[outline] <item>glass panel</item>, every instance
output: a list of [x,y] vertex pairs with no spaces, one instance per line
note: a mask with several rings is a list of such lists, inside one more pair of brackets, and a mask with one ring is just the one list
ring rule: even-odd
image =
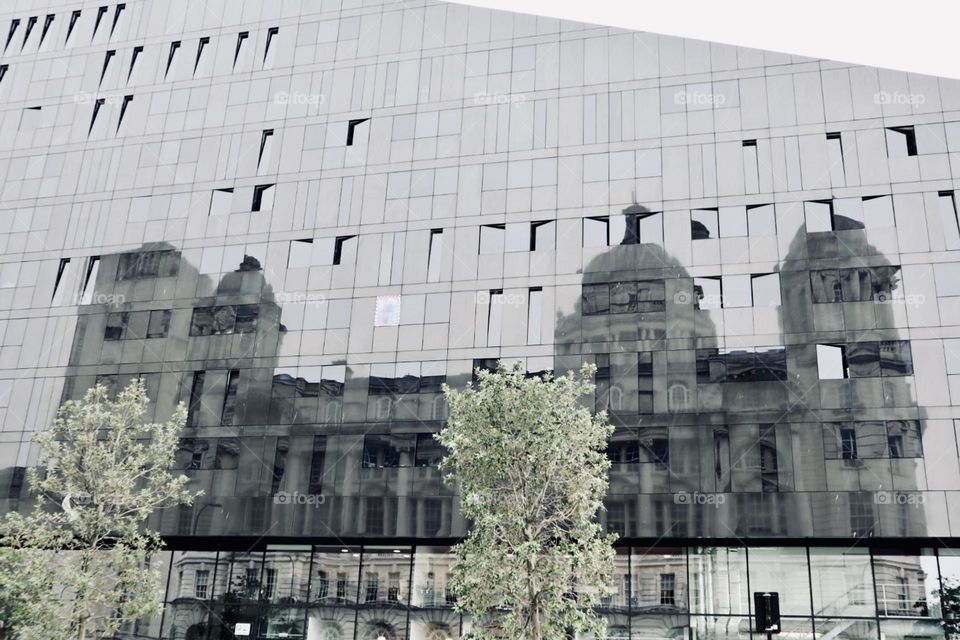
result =
[[876,612],[875,600],[872,586],[873,578],[871,570],[869,553],[866,549],[818,548],[810,548],[810,561],[811,579],[813,586],[813,607],[815,616],[873,616]]
[[873,619],[829,619],[819,618],[814,621],[815,632],[817,639],[856,640],[878,640],[877,620]]
[[604,247],[608,245],[608,228],[609,222],[607,218],[585,218],[583,221],[583,247]]
[[810,615],[811,611],[810,584],[807,569],[806,548],[770,547],[772,548],[752,548],[748,550],[750,576],[750,591],[755,592],[779,592],[781,614],[786,616],[793,615]]
[[746,616],[690,616],[690,640],[749,640],[751,636],[750,618]]
[[505,245],[505,228],[501,226],[482,225],[480,229],[480,235],[479,254],[490,254],[503,253]]
[[745,206],[735,206],[733,207],[721,207],[719,210],[719,229],[721,237],[731,237],[744,236],[748,235],[746,212]]
[[751,276],[753,303],[754,306],[779,306],[781,303],[780,279],[778,272],[773,274],[757,275]]
[[[689,574],[691,578],[689,599],[691,612],[719,614],[749,614],[749,598],[747,576],[747,555],[745,549],[733,547],[701,547],[689,549]],[[725,624],[723,628],[731,628]],[[740,628],[737,624],[733,628]]]
[[944,638],[944,632],[939,622],[934,620],[880,619],[880,637],[884,640],[939,640]]
[[414,557],[412,601],[410,605],[414,608],[452,608],[455,601],[455,596],[448,586],[451,568],[456,557],[448,547],[418,547]]
[[722,289],[723,295],[722,306],[725,308],[733,308],[748,307],[752,306],[751,275],[730,275],[728,276],[723,276],[723,284]]
[[913,617],[940,617],[938,592],[939,586],[939,577],[936,559],[931,550],[925,550],[918,555],[888,555],[878,554],[874,556],[873,567],[878,611],[880,616]]
[[764,205],[756,205],[747,207],[747,216],[750,236],[771,236],[776,234],[776,228],[774,207],[773,203]]
[[720,278],[694,278],[694,292],[697,303],[697,308],[702,310],[709,309],[717,309],[721,308],[721,282]]
[[718,238],[719,234],[718,211],[715,209],[696,209],[691,211],[691,236],[693,240],[701,239]]
[[844,348],[840,346],[830,345],[817,345],[817,354],[818,372],[820,380],[829,379],[841,379],[846,377],[846,368],[845,363]]
[[630,603],[632,612],[647,613],[681,613],[687,611],[687,578],[686,555],[683,549],[672,549],[660,548],[654,549],[634,548],[630,558]]
[[310,568],[310,555],[309,547],[292,546],[288,548],[271,547],[266,553],[265,559],[263,599],[275,604],[290,604],[307,602],[308,596],[308,587]]
[[833,229],[832,220],[832,205],[828,202],[821,202],[812,201],[804,203],[804,207],[806,224],[806,229],[807,233],[814,232],[830,231]]

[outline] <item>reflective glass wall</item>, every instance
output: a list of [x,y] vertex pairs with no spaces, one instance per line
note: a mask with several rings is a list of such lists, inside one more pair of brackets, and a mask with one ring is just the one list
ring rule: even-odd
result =
[[[618,547],[611,593],[596,610],[608,620],[608,639],[667,639],[765,638],[755,630],[755,593],[776,592],[779,596],[782,638],[891,640],[956,638],[960,630],[958,586],[960,582],[960,550],[923,548],[908,552],[864,547],[656,547]],[[165,640],[208,640],[241,637],[249,624],[249,637],[262,640],[273,638],[366,640],[389,639],[436,640],[460,638],[470,630],[471,620],[453,611],[456,597],[447,584],[453,559],[448,547],[315,547],[282,545],[251,553],[177,551],[164,554],[169,571],[161,638]]]

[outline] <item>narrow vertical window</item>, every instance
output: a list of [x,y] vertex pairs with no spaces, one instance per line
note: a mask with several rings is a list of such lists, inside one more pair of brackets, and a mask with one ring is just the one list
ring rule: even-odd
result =
[[776,424],[761,424],[759,430],[759,442],[761,486],[763,492],[775,492],[779,491],[778,476],[779,469],[777,449]]
[[6,74],[8,70],[8,65],[6,64],[2,64],[4,65],[0,65],[0,81],[1,83]]
[[428,252],[427,282],[438,282],[440,279],[440,273],[442,258],[443,234],[443,229],[431,229],[430,234]]
[[235,55],[233,65],[235,69],[242,48],[243,44],[249,37],[249,32],[245,31],[239,33],[238,36],[235,49]]
[[954,191],[939,191],[938,196],[939,212],[945,245],[948,250],[960,249],[960,224],[958,221]]
[[236,407],[236,400],[239,381],[239,370],[230,370],[228,374],[224,394],[221,416],[221,424],[228,427],[234,423]]
[[276,447],[273,466],[271,493],[275,494],[280,491],[285,472],[289,447],[289,441],[288,437],[278,437]]
[[125,95],[122,102],[118,121],[117,130],[118,132],[123,121],[125,113],[129,104],[133,99],[133,95]]
[[195,371],[192,380],[188,410],[187,425],[193,427],[199,426],[199,417],[202,406],[202,400],[206,371]]
[[98,30],[103,17],[108,11],[108,6],[102,6],[98,8],[97,16],[95,22],[92,38],[95,37]]
[[838,187],[845,186],[845,171],[843,159],[843,152],[841,134],[837,132],[826,134],[829,167],[832,187]]
[[201,60],[202,54],[204,50],[210,41],[210,37],[201,37],[198,43],[198,47],[195,62],[195,66],[193,72],[195,76],[196,73]]
[[653,356],[652,352],[648,351],[638,352],[638,412],[642,414],[649,414],[654,412],[654,387]]
[[53,294],[51,299],[53,305],[57,306],[64,303],[64,290],[67,286],[64,281],[64,277],[68,275],[71,267],[71,258],[62,258],[59,264]]
[[135,46],[133,49],[128,75],[127,81],[129,82],[133,72],[134,68],[139,56],[144,50],[143,46]]
[[489,298],[487,325],[487,346],[500,346],[502,328],[502,312],[504,297],[502,290],[489,290]]
[[110,50],[106,51],[101,73],[99,84],[102,84],[104,78],[112,58],[116,56],[116,50]]
[[65,39],[64,44],[68,43],[71,35],[76,24],[81,14],[81,10],[74,10],[71,15],[68,25],[67,33]]
[[88,260],[87,267],[81,291],[80,304],[85,305],[92,303],[100,264],[100,256],[91,256]]
[[120,3],[116,5],[113,20],[111,27],[110,36],[112,37],[118,23],[121,14],[126,7],[126,3]]
[[51,25],[55,18],[55,14],[46,15],[43,28],[41,32],[40,41],[38,46],[42,45],[48,32]]
[[272,43],[274,38],[279,32],[279,27],[270,27],[267,32],[267,36],[263,62],[265,68],[272,59],[270,56]]
[[265,156],[268,162],[269,160],[272,140],[274,135],[274,129],[264,129],[262,132],[258,158],[258,170],[263,163]]
[[97,119],[99,112],[101,108],[105,102],[105,98],[100,98],[95,100],[93,112],[91,120],[88,131],[88,135],[91,133]]
[[320,435],[314,435],[313,444],[311,455],[308,485],[308,492],[311,494],[318,494],[322,493],[324,469],[326,441],[326,436]]
[[757,142],[754,138],[753,140],[744,140],[742,144],[745,189],[745,193],[749,194],[754,193],[759,193],[759,170],[757,146]]
[[23,41],[21,45],[21,52],[26,45],[30,35],[37,21],[37,17],[34,16],[29,18],[26,27]]
[[532,345],[541,343],[542,307],[543,292],[541,287],[533,287],[528,290],[528,305],[527,328],[527,343]]
[[175,54],[181,45],[181,41],[175,41],[171,43],[169,50],[165,73],[165,79],[169,72],[173,62]]
[[9,47],[10,42],[11,42],[20,23],[20,19],[13,19],[11,22],[6,41],[4,51]]

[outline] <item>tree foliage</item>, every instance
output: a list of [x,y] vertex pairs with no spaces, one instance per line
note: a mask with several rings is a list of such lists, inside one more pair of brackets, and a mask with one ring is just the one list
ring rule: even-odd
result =
[[457,558],[450,581],[458,597],[458,608],[475,616],[474,634],[479,637],[539,640],[565,639],[569,630],[603,636],[606,622],[591,610],[601,596],[609,595],[613,566],[613,535],[604,536],[596,519],[608,487],[607,439],[612,432],[604,412],[594,415],[579,403],[580,398],[593,392],[594,367],[586,364],[581,371],[554,379],[549,375],[528,378],[519,363],[510,371],[501,365],[496,372],[478,371],[478,385],[459,391],[443,388],[451,411],[447,425],[436,437],[447,451],[440,468],[448,482],[459,485],[462,512],[473,523],[468,537],[455,548]]
[[143,383],[137,379],[112,400],[108,389],[100,384],[87,391],[82,401],[69,401],[61,407],[53,426],[35,437],[41,452],[39,466],[28,470],[28,481],[37,501],[29,514],[9,513],[0,526],[0,562],[5,562],[7,581],[19,585],[16,597],[8,599],[12,610],[18,613],[18,623],[6,633],[17,640],[80,640],[112,637],[124,624],[161,612],[160,567],[150,565],[150,559],[163,545],[158,534],[144,529],[145,521],[153,511],[178,504],[190,504],[195,496],[185,489],[188,478],[171,474],[179,436],[187,417],[182,403],[167,423],[152,424],[144,421],[149,402]]

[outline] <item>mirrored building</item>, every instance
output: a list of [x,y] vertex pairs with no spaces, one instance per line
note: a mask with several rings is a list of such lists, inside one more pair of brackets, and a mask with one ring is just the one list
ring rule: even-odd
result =
[[60,403],[99,383],[118,389],[134,378],[146,380],[156,420],[184,402],[189,412],[175,464],[204,495],[193,507],[159,511],[148,524],[164,535],[164,615],[124,629],[124,639],[455,640],[470,632],[472,620],[453,611],[449,548],[468,531],[453,489],[437,473],[442,452],[432,437],[447,416],[440,385],[469,385],[474,369],[520,360],[531,374],[597,365],[596,407],[612,420],[610,492],[601,523],[620,537],[613,595],[602,603],[610,638],[757,638],[754,593],[779,593],[783,638],[956,638],[960,566],[960,244],[956,192],[960,185],[960,81],[424,0],[188,0],[110,2],[33,0],[0,8],[0,512],[31,508],[25,470],[38,460],[32,436],[51,422]]

